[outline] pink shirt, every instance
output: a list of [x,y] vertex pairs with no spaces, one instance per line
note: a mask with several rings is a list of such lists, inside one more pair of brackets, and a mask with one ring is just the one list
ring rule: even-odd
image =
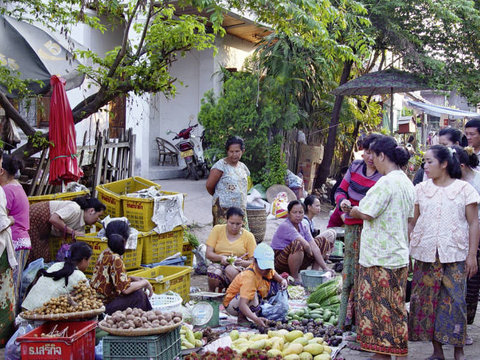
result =
[[27,196],[21,184],[11,183],[3,186],[7,201],[7,208],[9,216],[11,216],[15,219],[15,223],[11,227],[14,250],[31,249],[31,243],[28,231],[30,223],[29,212],[29,204]]
[[410,254],[414,259],[430,263],[435,262],[437,250],[441,263],[448,263],[465,261],[469,251],[469,228],[464,209],[467,205],[480,202],[480,194],[468,183],[461,180],[456,180],[447,187],[436,186],[430,178],[426,181],[415,185],[416,196],[415,203],[419,205],[420,215],[412,232],[410,242]]

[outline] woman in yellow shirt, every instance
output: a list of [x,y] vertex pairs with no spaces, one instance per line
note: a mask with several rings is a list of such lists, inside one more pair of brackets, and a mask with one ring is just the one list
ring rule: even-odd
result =
[[[212,263],[207,270],[209,289],[212,292],[217,290],[221,292],[228,287],[228,286],[238,274],[253,263],[253,254],[256,247],[256,242],[253,234],[242,227],[244,215],[243,211],[239,208],[235,207],[231,207],[226,212],[227,223],[223,225],[216,225],[212,230],[206,243],[207,247],[206,256]],[[229,263],[229,257],[235,257],[233,263]]]

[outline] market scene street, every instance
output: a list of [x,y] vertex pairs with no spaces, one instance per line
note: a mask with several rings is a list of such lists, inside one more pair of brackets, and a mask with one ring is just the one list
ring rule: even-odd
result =
[[452,0],[433,1],[367,0],[221,0],[146,1],[142,0],[0,0],[0,357],[9,360],[213,360],[400,360],[480,360],[480,158],[480,2]]

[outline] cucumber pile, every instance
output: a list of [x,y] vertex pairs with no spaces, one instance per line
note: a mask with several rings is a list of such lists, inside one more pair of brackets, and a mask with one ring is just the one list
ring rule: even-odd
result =
[[302,325],[305,325],[305,319],[307,324],[309,319],[313,319],[317,324],[321,324],[325,326],[331,325],[336,326],[338,323],[338,315],[339,305],[332,305],[323,307],[317,303],[311,303],[305,308],[292,311],[287,314],[287,321],[289,325],[295,320],[302,322]]

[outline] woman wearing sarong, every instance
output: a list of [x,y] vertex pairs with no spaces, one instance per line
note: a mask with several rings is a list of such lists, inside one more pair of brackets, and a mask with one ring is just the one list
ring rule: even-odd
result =
[[[245,150],[245,145],[243,139],[237,136],[233,136],[228,139],[225,146],[227,156],[217,161],[212,167],[206,183],[206,188],[209,194],[213,196],[212,201],[212,205],[213,225],[222,224],[226,224],[225,214],[230,207],[239,207],[245,214],[247,202],[248,178],[250,172],[246,165],[240,160]],[[248,230],[248,222],[246,217],[244,217],[244,227]]]
[[[356,324],[355,318],[356,314],[355,308],[356,304],[358,265],[360,239],[363,223],[363,219],[353,218],[346,213],[344,218],[345,228],[345,232],[344,241],[345,245],[342,278],[343,282],[340,308],[338,322],[338,326],[344,329]],[[375,139],[379,138],[380,134],[370,134],[362,142],[363,152],[363,160],[356,160],[352,163],[335,193],[337,208],[344,212],[357,205],[367,192],[378,180],[382,176],[375,167],[370,146]]]
[[443,344],[454,345],[454,360],[464,360],[463,347],[466,341],[467,309],[465,298],[466,279],[472,277],[477,271],[477,253],[479,238],[478,204],[480,197],[476,190],[467,182],[460,180],[462,174],[460,164],[454,153],[454,149],[448,148],[443,145],[434,145],[426,152],[424,169],[429,179],[416,186],[415,215],[412,223],[413,229],[410,236],[410,252],[415,261],[410,305],[409,336],[411,341],[432,341],[433,353],[430,359],[444,359]]
[[[212,263],[207,270],[209,291],[213,292],[217,290],[221,292],[226,289],[237,275],[253,263],[253,254],[256,247],[256,242],[252,233],[242,228],[244,213],[240,208],[233,207],[228,209],[226,215],[227,223],[224,225],[215,225],[208,238],[206,244],[207,248],[206,252],[206,256]],[[235,258],[234,263],[229,263],[228,259],[231,256]]]
[[329,252],[336,235],[335,231],[328,229],[313,239],[309,228],[302,223],[304,216],[304,204],[298,200],[293,200],[287,205],[288,217],[277,229],[272,239],[271,246],[275,252],[275,270],[279,273],[287,272],[295,279],[296,283],[301,284],[301,280],[299,275],[299,271],[306,268],[311,265],[313,269],[317,270],[322,269],[326,271],[334,271],[327,267],[322,255]]
[[49,237],[52,235],[58,237],[65,237],[70,236],[74,239],[76,235],[83,235],[85,231],[85,225],[93,225],[103,214],[106,207],[97,198],[79,197],[70,201],[46,201],[32,204],[30,207],[30,228],[29,233],[32,246],[28,259],[28,263],[42,257],[46,263],[55,259],[51,259],[49,245]]
[[126,242],[129,236],[129,226],[125,221],[115,220],[107,224],[106,233],[108,240],[108,248],[101,253],[97,261],[91,281],[91,285],[102,299],[106,309],[105,313],[110,315],[118,310],[122,311],[129,307],[133,308],[135,307],[147,311],[152,309],[149,299],[153,294],[152,286],[148,280],[141,278],[132,276],[128,276],[121,256],[124,254]]
[[405,306],[405,294],[409,259],[408,248],[408,220],[413,217],[414,199],[414,187],[401,168],[406,165],[410,156],[406,149],[398,145],[392,137],[382,136],[370,145],[376,169],[383,175],[360,202],[358,206],[354,206],[349,213],[351,217],[363,219],[363,225],[360,244],[357,305],[358,315],[357,340],[363,350],[376,353],[371,359],[390,359],[390,356],[408,356],[407,312]]

